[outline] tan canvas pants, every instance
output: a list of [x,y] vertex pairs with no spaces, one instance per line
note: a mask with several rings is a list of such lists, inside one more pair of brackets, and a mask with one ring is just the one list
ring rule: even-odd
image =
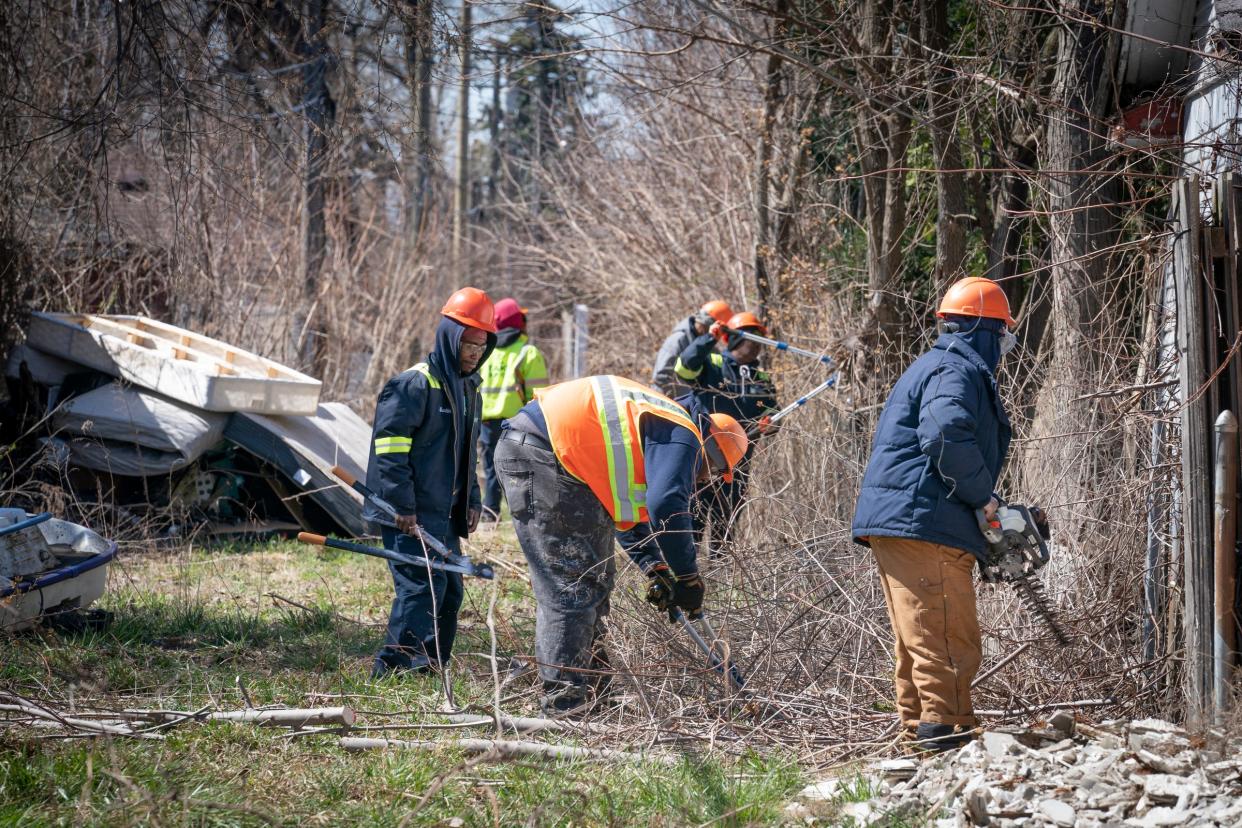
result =
[[920,721],[971,727],[975,725],[970,688],[980,665],[982,653],[972,574],[976,559],[972,554],[943,545],[900,538],[871,537],[870,542],[877,561],[895,641],[895,680],[897,709],[904,727],[914,729]]

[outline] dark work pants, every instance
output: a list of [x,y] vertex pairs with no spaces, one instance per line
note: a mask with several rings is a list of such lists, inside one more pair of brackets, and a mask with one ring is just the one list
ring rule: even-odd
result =
[[494,454],[502,432],[501,427],[504,420],[482,420],[479,435],[479,454],[484,474],[483,497],[482,503],[483,507],[496,515],[500,514],[502,486],[495,468]]
[[[372,675],[377,678],[391,671],[424,669],[443,666],[449,660],[457,628],[457,620],[464,593],[462,574],[414,565],[388,563],[393,579],[395,592],[384,646],[377,652]],[[384,548],[414,556],[435,558],[436,553],[424,549],[419,539],[399,533],[384,526],[382,532]],[[456,553],[460,545],[455,535],[449,532],[436,536]]]
[[537,603],[535,652],[545,693],[543,707],[566,710],[589,699],[591,686],[599,690],[608,680],[608,663],[601,644],[615,576],[615,524],[593,491],[564,471],[551,451],[524,437],[520,432],[507,432],[496,450],[496,462],[510,508],[517,537],[527,560],[533,591]]

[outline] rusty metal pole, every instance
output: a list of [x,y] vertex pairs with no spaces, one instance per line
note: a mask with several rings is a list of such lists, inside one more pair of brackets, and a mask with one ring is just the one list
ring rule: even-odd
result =
[[1236,564],[1236,521],[1238,462],[1238,420],[1231,411],[1223,411],[1215,421],[1215,480],[1214,549],[1215,553],[1214,602],[1214,679],[1213,702],[1215,723],[1221,724],[1230,697],[1235,644],[1233,608]]

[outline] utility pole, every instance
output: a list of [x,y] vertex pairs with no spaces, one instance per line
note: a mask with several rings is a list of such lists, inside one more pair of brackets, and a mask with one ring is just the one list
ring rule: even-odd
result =
[[457,166],[452,251],[453,260],[458,282],[462,283],[465,278],[464,243],[468,229],[469,189],[468,183],[469,167],[469,111],[471,56],[471,0],[462,0],[460,24],[461,32],[460,58],[461,74],[458,105]]

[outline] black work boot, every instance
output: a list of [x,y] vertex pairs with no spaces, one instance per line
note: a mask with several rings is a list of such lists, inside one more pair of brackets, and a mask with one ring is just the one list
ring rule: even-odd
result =
[[919,748],[932,752],[940,753],[959,748],[974,738],[973,731],[962,726],[931,722],[920,722],[915,734],[917,740],[916,744]]

